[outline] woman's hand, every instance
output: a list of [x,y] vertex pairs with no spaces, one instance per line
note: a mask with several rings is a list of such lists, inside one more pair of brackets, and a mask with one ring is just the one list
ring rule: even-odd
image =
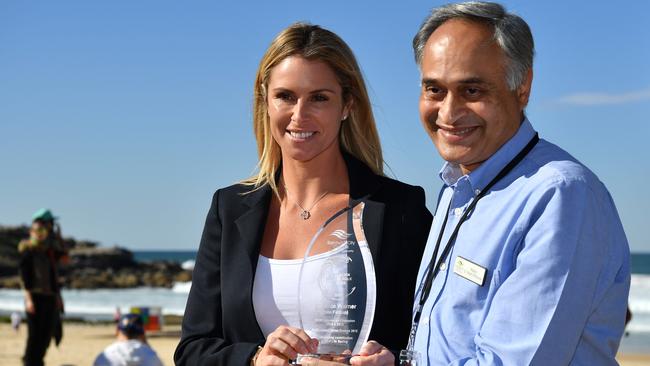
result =
[[395,359],[393,354],[385,347],[375,341],[367,341],[362,347],[358,356],[353,357],[350,361],[350,364],[354,366],[390,366],[394,365]]
[[255,362],[255,366],[265,366],[269,365],[286,366],[291,359],[295,359],[298,354],[305,354],[317,352],[318,341],[309,337],[302,329],[282,325],[278,327],[275,331],[269,334],[266,341]]

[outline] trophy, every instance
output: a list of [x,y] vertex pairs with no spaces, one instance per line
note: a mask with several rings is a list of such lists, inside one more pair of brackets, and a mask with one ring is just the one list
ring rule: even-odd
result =
[[[363,344],[367,341],[373,320],[376,301],[376,280],[372,257],[362,228],[364,203],[360,202],[352,207],[348,207],[338,212],[326,221],[311,240],[300,266],[298,296],[298,314],[301,328],[311,337],[319,340],[317,353],[300,355],[291,363],[299,365],[319,364],[336,365],[347,365],[352,356],[358,354]],[[316,254],[316,247],[321,252]]]

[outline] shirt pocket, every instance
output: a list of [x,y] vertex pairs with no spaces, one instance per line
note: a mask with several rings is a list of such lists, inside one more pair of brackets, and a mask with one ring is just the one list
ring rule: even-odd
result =
[[473,282],[453,272],[453,267],[449,272],[446,287],[441,298],[441,304],[445,309],[445,317],[447,321],[442,324],[443,332],[448,342],[462,344],[469,347],[473,341],[474,337],[479,331],[489,311],[490,303],[494,293],[500,284],[500,271],[489,269],[487,271],[484,285],[480,286]]

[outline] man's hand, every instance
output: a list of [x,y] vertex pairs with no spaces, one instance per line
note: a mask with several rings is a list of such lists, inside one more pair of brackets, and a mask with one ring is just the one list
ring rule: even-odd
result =
[[385,347],[375,341],[369,341],[363,345],[358,356],[353,357],[350,361],[350,364],[354,366],[390,366],[394,365],[395,359],[393,354]]
[[35,306],[31,298],[32,297],[26,297],[25,300],[25,309],[26,313],[33,314],[35,314],[36,308],[35,310]]

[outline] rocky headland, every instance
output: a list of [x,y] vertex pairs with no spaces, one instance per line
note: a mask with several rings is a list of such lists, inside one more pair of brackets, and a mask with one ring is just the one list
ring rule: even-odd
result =
[[[118,247],[102,247],[97,242],[79,241],[65,236],[64,243],[69,250],[69,262],[59,266],[59,276],[62,287],[73,289],[126,288],[145,286],[154,287],[172,287],[175,282],[191,281],[191,271],[183,269],[179,263],[168,261],[151,261],[139,262],[135,260],[132,252],[124,248]],[[29,227],[25,226],[15,227],[0,226],[0,288],[20,288],[20,281],[18,275],[18,265],[20,258],[17,247],[20,240],[29,237]]]

